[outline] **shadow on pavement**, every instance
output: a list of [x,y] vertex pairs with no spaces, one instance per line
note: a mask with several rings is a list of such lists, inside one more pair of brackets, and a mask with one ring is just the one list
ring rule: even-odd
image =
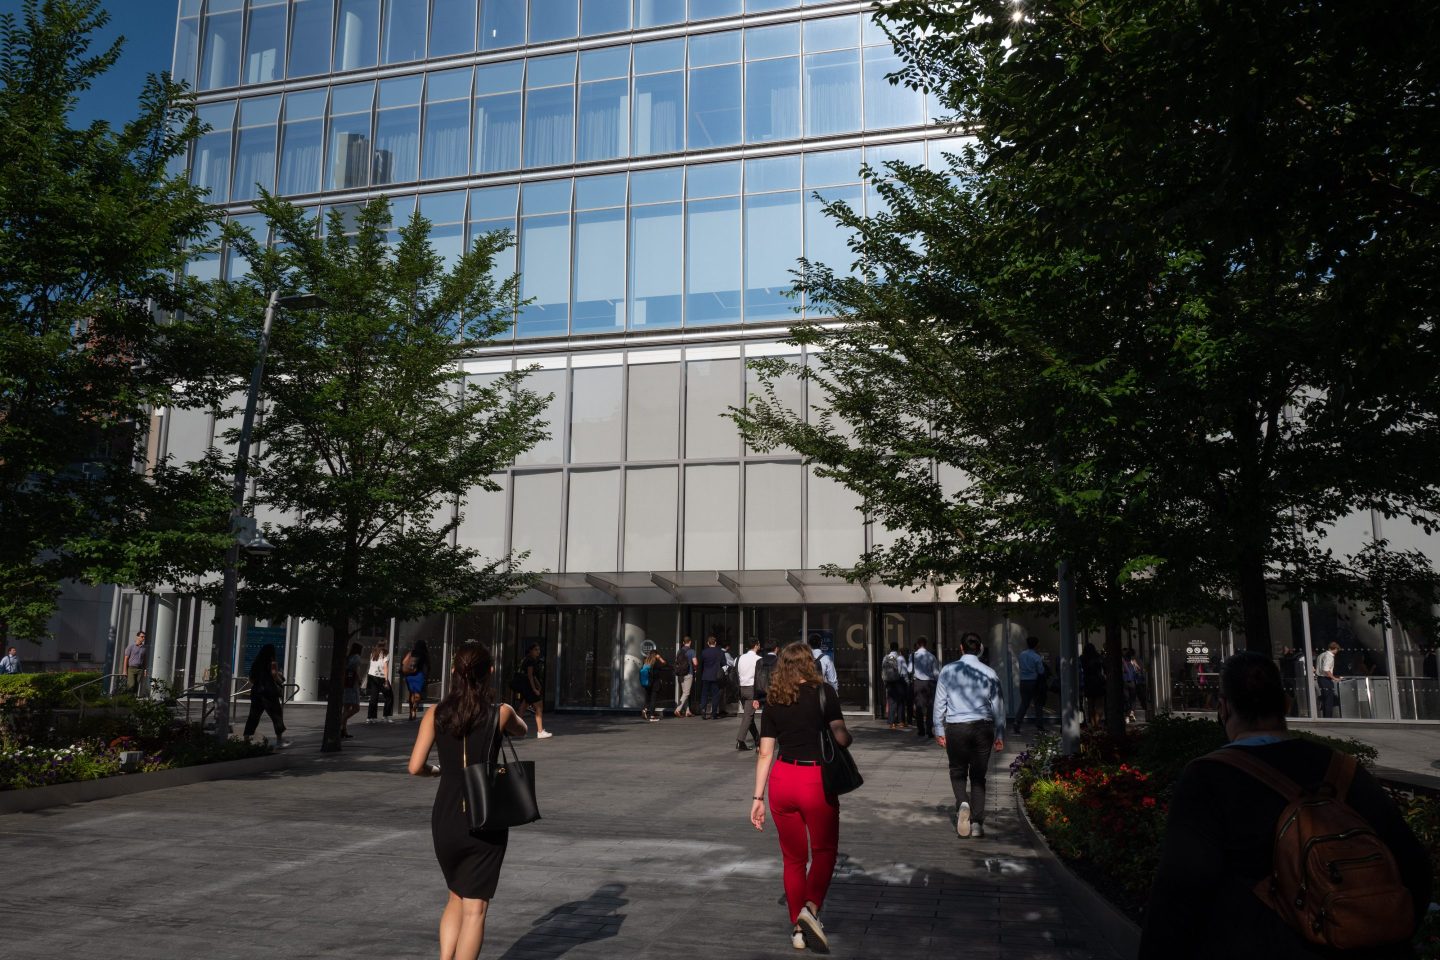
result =
[[605,940],[616,936],[627,915],[616,912],[630,902],[622,896],[626,889],[625,883],[607,883],[598,888],[586,899],[569,902],[556,907],[532,923],[531,929],[514,942],[500,960],[555,960],[576,946]]

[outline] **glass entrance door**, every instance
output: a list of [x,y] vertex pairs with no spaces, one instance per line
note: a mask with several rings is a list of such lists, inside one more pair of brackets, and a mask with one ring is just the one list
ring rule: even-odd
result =
[[611,705],[613,666],[618,609],[613,607],[581,607],[564,609],[563,643],[560,652],[559,706],[584,708],[607,707]]

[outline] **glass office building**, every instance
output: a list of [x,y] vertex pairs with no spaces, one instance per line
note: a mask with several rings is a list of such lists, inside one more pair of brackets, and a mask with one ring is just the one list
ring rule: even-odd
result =
[[[504,671],[532,640],[544,645],[550,697],[561,709],[639,706],[638,659],[648,642],[669,653],[681,637],[716,633],[733,652],[748,635],[781,642],[816,635],[835,657],[847,710],[883,708],[877,660],[889,644],[928,636],[948,660],[965,630],[982,633],[1003,676],[1029,633],[1058,651],[1052,613],[996,605],[988,610],[945,602],[945,591],[850,585],[821,576],[822,564],[849,562],[889,533],[863,518],[853,494],[809,472],[797,455],[749,451],[724,413],[754,385],[747,358],[787,353],[785,327],[811,308],[789,294],[798,257],[847,267],[848,239],[821,211],[828,200],[874,211],[878,197],[859,171],[894,159],[936,165],[959,142],[924,94],[886,81],[901,63],[862,3],[753,0],[180,0],[173,71],[197,89],[200,118],[210,127],[189,156],[189,175],[242,226],[264,229],[251,204],[263,186],[321,214],[386,196],[397,225],[417,210],[433,223],[436,247],[452,258],[479,232],[511,230],[518,242],[500,269],[520,272],[525,306],[508,337],[467,357],[466,374],[480,379],[534,364],[533,387],[551,394],[550,437],[496,478],[502,492],[467,497],[457,538],[489,555],[528,550],[531,568],[546,571],[536,590],[453,617],[365,628],[402,646],[422,635],[434,649],[471,637],[495,644]],[[197,601],[173,595],[133,599],[120,618],[154,623],[159,675],[198,678],[212,655],[208,612]],[[321,695],[330,639],[315,623],[282,623],[288,670],[306,700]],[[1184,636],[1153,624],[1136,626],[1159,696],[1206,678],[1185,673]],[[172,411],[156,418],[157,449],[181,460],[197,457],[227,425],[200,411]],[[201,277],[245,268],[223,252],[194,266]],[[781,396],[798,410],[813,406],[799,381],[781,385]],[[1220,641],[1204,645],[1212,661],[1224,651]]]

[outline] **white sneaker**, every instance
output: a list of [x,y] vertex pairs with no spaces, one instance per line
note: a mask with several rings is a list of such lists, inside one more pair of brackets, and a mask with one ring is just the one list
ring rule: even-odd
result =
[[803,934],[798,924],[793,928],[791,938],[792,946],[798,950],[804,950],[806,946]]
[[288,739],[281,739],[274,745],[278,748],[287,748],[292,745],[292,741]]
[[807,904],[800,912],[797,924],[802,936],[803,941],[808,948],[817,953],[829,953],[828,942],[822,924]]
[[536,734],[536,739],[545,739],[553,737],[553,733],[546,731],[541,731]]
[[956,828],[958,837],[969,837],[971,834],[970,807],[967,802],[962,802],[959,807]]

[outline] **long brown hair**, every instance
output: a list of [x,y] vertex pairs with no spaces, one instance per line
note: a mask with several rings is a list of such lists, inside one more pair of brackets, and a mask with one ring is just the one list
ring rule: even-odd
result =
[[767,702],[782,705],[793,704],[797,699],[799,687],[808,682],[818,684],[823,682],[810,648],[805,642],[795,641],[785,646],[780,652],[766,694]]
[[471,640],[461,645],[453,660],[452,673],[453,683],[448,693],[435,708],[435,724],[440,730],[454,737],[465,737],[486,717],[494,699],[489,682],[493,664],[491,655],[484,644]]

